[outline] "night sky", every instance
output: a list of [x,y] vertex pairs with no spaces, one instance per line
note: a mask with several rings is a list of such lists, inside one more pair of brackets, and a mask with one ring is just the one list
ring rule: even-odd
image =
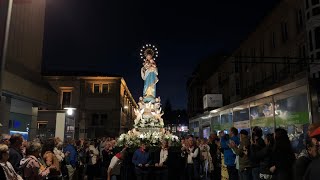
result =
[[160,56],[157,62],[159,73],[159,81],[157,85],[157,96],[161,96],[163,105],[166,99],[170,99],[173,108],[186,108],[187,99],[186,88],[186,81],[198,63],[206,57],[220,51],[229,52],[239,45],[254,28],[265,14],[274,4],[277,0],[249,0],[245,1],[235,0],[224,1],[206,0],[193,1],[183,0],[129,0],[125,1],[121,0],[47,0],[44,46],[44,71],[93,71],[120,75],[124,77],[135,99],[142,95],[143,81],[140,76],[140,69],[143,61],[139,58],[139,51],[142,45],[149,43],[155,44],[159,49]]

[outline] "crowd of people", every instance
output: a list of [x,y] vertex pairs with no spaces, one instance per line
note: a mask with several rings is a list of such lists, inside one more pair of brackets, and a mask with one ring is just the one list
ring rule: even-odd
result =
[[[83,140],[75,141],[71,139],[67,140],[64,144],[59,138],[50,138],[43,140],[37,138],[29,142],[25,141],[20,133],[11,135],[3,134],[1,139],[0,148],[0,180],[40,180],[44,179],[57,180],[81,180],[86,179],[91,180],[99,178],[100,179],[111,179],[121,175],[111,169],[120,165],[114,158],[121,159],[122,152],[115,153],[115,140],[111,138],[104,138],[92,140]],[[109,169],[110,164],[113,164],[112,168]]]
[[226,134],[223,130],[218,133],[212,133],[208,139],[194,137],[190,135],[181,139],[181,147],[170,147],[168,141],[163,141],[159,147],[151,149],[142,140],[139,148],[135,149],[124,147],[116,147],[116,140],[111,138],[105,138],[90,140],[81,140],[75,141],[70,139],[63,143],[59,138],[51,138],[43,140],[37,139],[27,142],[20,134],[2,135],[0,146],[0,179],[21,180],[40,180],[44,179],[61,180],[93,179],[124,180],[130,179],[143,180],[153,179],[160,180],[174,179],[181,180],[196,180],[205,179],[218,180],[222,179],[237,180],[287,180],[291,179],[302,180],[311,180],[320,178],[320,123],[315,123],[310,125],[304,142],[305,148],[300,154],[294,154],[286,129],[276,128],[273,134],[264,134],[261,128],[257,127],[251,128],[251,133],[243,129],[239,131],[233,127]]

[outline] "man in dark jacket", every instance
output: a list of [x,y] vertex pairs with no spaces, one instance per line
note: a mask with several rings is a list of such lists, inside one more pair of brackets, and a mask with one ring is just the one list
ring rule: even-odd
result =
[[252,155],[253,154],[255,154],[261,150],[266,146],[264,141],[262,138],[263,133],[261,128],[257,126],[255,126],[252,130],[251,146],[250,149],[253,153],[248,155],[251,161],[252,165],[252,172],[253,180],[260,180],[259,174],[260,172],[260,166],[259,166],[261,159]]
[[306,149],[304,150],[300,153],[298,158],[295,163],[294,168],[294,179],[297,180],[303,180],[306,173],[308,167],[312,160],[317,160],[315,159],[319,158],[319,153],[316,139],[308,138],[306,141]]
[[238,148],[234,142],[230,142],[230,146],[235,153],[239,156],[239,171],[240,179],[243,180],[250,180],[252,179],[251,162],[248,156],[248,153],[250,144],[248,136],[248,132],[245,130],[241,130],[240,133],[240,144]]
[[20,163],[21,159],[23,158],[21,149],[23,141],[23,138],[21,134],[13,134],[10,138],[10,145],[11,143],[9,150],[9,161],[12,165],[15,171],[19,174],[21,174]]
[[220,179],[221,171],[220,166],[219,168],[219,163],[217,159],[218,155],[217,152],[218,154],[218,147],[215,141],[216,141],[217,137],[218,138],[216,133],[212,133],[209,138],[209,142],[208,144],[210,148],[210,154],[212,158],[212,162],[214,167],[214,169],[211,175],[212,179]]

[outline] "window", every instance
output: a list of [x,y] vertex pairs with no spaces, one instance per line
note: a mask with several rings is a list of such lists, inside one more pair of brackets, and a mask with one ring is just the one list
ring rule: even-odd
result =
[[256,59],[255,55],[256,57],[256,52],[255,48],[252,48],[251,51],[251,58],[252,56],[251,60],[252,58],[252,63],[255,63]]
[[108,118],[108,115],[106,114],[101,114],[100,123],[102,125],[104,125]]
[[313,32],[309,31],[309,47],[310,51],[313,51],[313,40],[312,33]]
[[305,59],[306,55],[306,48],[304,44],[302,47],[302,57],[304,57]]
[[281,27],[282,37],[283,42],[286,42],[288,39],[288,34],[287,23],[285,22],[283,23],[281,23]]
[[312,11],[312,16],[316,16],[320,14],[320,7],[315,7],[317,8],[313,8]]
[[306,8],[307,10],[309,7],[309,0],[305,0]]
[[87,93],[89,94],[93,93],[92,89],[93,85],[92,83],[87,83]]
[[62,92],[62,107],[70,106],[71,104],[71,92]]
[[300,8],[297,13],[297,32],[299,33],[303,28],[303,16],[302,11]]
[[[238,61],[240,61],[240,57],[236,57],[235,60],[235,73],[239,73],[240,71],[240,65],[239,67],[240,62]],[[219,75],[219,83],[221,78]]]
[[315,5],[319,4],[319,0],[311,0],[311,4],[314,5]]
[[106,94],[107,93],[109,92],[109,88],[108,84],[103,84],[102,87],[102,93]]
[[307,20],[311,19],[310,18],[310,14],[311,13],[307,12]]
[[261,40],[260,43],[260,56],[263,57],[259,60],[263,60],[264,54],[265,54],[264,49],[264,40]]
[[96,95],[96,93],[100,93],[100,85],[98,84],[94,84],[94,88],[93,86],[94,90],[93,91]]
[[320,48],[320,26],[316,28],[315,28],[314,32],[315,36],[315,41],[316,45],[315,43],[315,48],[318,49]]
[[99,125],[100,121],[99,123],[99,114],[92,114],[92,120],[91,125],[95,126],[98,125]]
[[271,38],[272,47],[275,48],[276,46],[275,37],[276,39],[275,34],[275,32],[272,32],[272,36],[271,34],[272,38],[271,36],[272,40]]
[[240,95],[240,84],[239,80],[236,80],[236,95]]

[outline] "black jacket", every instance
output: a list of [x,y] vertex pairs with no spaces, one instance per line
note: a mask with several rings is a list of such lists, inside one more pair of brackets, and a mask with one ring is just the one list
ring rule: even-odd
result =
[[256,159],[259,160],[260,164],[259,162],[260,169],[260,173],[265,174],[271,174],[270,170],[269,170],[272,165],[272,147],[267,146],[265,147],[259,151],[255,151],[252,149],[250,149],[250,155],[251,157]]
[[[154,154],[153,161],[155,163],[159,163],[160,161],[160,155],[161,149],[157,150]],[[169,150],[168,152],[168,156],[166,160],[163,164],[165,166],[167,166],[167,164],[169,156]]]
[[20,162],[23,157],[21,153],[14,148],[10,147],[12,148],[9,148],[9,160],[8,160],[12,165],[15,171],[19,174],[21,174],[20,163]]
[[249,154],[249,158],[251,162],[251,164],[253,168],[255,167],[259,167],[261,159],[260,158],[260,157],[250,155],[253,153],[254,154],[260,151],[264,148],[266,147],[264,140],[262,138],[258,138],[256,141],[258,142],[256,144],[252,144],[250,148],[251,154]]
[[303,178],[306,172],[308,167],[312,160],[307,153],[306,151],[305,153],[296,160],[293,170],[294,174],[294,179],[297,180],[303,180]]
[[318,159],[313,160],[309,165],[304,176],[304,180],[318,180],[320,176],[320,169],[319,171],[320,163],[320,158],[316,158]]

